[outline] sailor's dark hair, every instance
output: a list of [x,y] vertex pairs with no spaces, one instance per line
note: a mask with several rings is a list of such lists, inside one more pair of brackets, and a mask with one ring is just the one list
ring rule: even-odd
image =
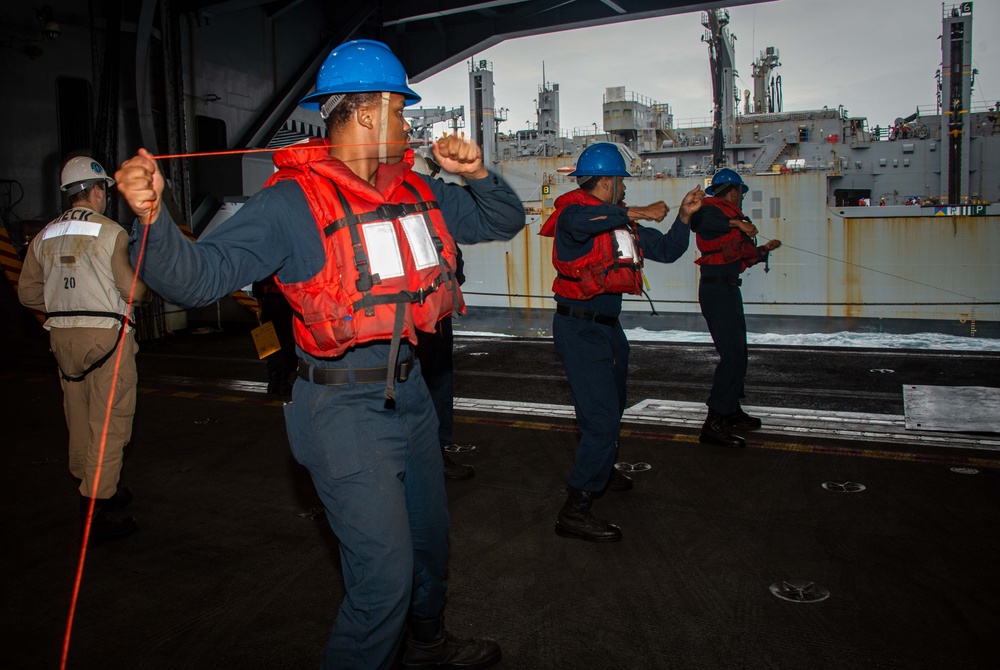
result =
[[587,192],[593,191],[597,186],[602,176],[596,176],[587,175],[576,177],[578,186],[583,190]]
[[[326,124],[328,135],[336,129],[348,121],[356,112],[359,107],[369,105],[373,105],[381,99],[381,92],[360,92],[356,93],[349,93],[344,98],[332,111],[326,120]],[[321,107],[327,101],[325,99],[319,103]]]

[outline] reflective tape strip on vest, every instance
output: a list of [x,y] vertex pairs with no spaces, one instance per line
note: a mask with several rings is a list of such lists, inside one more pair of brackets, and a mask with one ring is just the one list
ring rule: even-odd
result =
[[[553,244],[553,265],[557,272],[552,288],[555,294],[571,299],[588,300],[598,295],[610,293],[641,294],[643,260],[636,227],[632,225],[603,232],[593,237],[591,249],[581,257],[570,261],[563,261],[558,258],[556,246]],[[558,207],[546,222],[542,234],[550,233],[554,235],[559,216],[568,204],[589,204],[585,202],[567,202],[563,207]],[[593,205],[601,203],[595,197]]]
[[304,192],[324,243],[326,263],[319,273],[307,281],[291,284],[276,282],[298,318],[292,320],[296,341],[303,350],[316,357],[337,357],[359,343],[392,339],[397,310],[404,310],[401,337],[416,343],[416,330],[433,331],[439,319],[465,307],[454,274],[457,249],[429,187],[418,174],[408,170],[386,201],[373,201],[371,188],[358,187],[361,180],[323,150],[302,150],[299,144],[297,150],[276,152],[275,163],[279,168],[265,186],[287,179],[295,179]]

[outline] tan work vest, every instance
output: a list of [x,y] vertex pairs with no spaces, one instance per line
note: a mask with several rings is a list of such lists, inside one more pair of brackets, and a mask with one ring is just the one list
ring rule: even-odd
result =
[[[121,326],[121,320],[109,314],[132,317],[114,282],[111,260],[117,237],[126,233],[116,222],[86,207],[77,207],[67,211],[44,228],[31,246],[45,276],[44,295],[46,312],[49,316],[44,324],[45,329],[82,327],[115,328]],[[65,312],[108,313],[109,316],[94,315],[58,315]]]

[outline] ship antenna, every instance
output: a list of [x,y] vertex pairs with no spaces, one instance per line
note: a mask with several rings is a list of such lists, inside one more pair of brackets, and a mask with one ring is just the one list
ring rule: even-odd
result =
[[708,10],[702,14],[702,24],[706,29],[706,33],[701,40],[708,44],[713,88],[713,124],[712,147],[712,163],[715,168],[721,167],[724,161],[724,126],[733,122],[732,112],[726,107],[731,104],[729,92],[731,88],[731,77],[734,72],[732,61],[732,53],[725,28],[729,21],[728,10]]

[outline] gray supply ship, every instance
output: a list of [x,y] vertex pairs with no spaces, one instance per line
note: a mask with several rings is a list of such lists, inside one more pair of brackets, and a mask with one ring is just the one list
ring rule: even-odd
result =
[[[674,208],[696,183],[708,184],[714,171],[723,166],[738,170],[750,187],[743,208],[764,236],[782,240],[784,246],[771,256],[770,266],[749,269],[742,287],[750,330],[806,332],[866,331],[933,332],[1000,337],[1000,229],[1000,109],[972,105],[972,2],[943,8],[937,107],[900,116],[891,128],[870,127],[866,117],[849,115],[842,107],[795,111],[782,110],[779,50],[768,46],[752,64],[753,92],[735,87],[735,39],[729,32],[727,10],[702,12],[715,92],[715,119],[702,127],[676,127],[670,106],[620,87],[605,90],[602,133],[567,136],[559,132],[559,84],[543,83],[538,90],[536,128],[505,134],[492,131],[503,118],[494,114],[492,65],[486,61],[470,62],[470,132],[483,145],[488,161],[521,193],[528,213],[526,233],[507,243],[475,246],[465,250],[469,279],[465,287],[471,314],[499,317],[513,327],[545,328],[552,299],[551,239],[536,235],[558,196],[576,187],[574,178],[566,177],[584,147],[596,141],[618,142],[635,178],[627,181],[628,201],[640,205],[662,200]],[[672,265],[647,263],[648,296],[625,301],[625,323],[656,329],[704,330],[696,298],[698,275],[693,241],[687,256]]]

